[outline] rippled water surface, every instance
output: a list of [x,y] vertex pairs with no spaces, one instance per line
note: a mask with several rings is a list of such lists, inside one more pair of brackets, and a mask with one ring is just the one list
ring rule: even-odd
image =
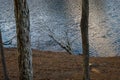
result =
[[[79,26],[81,14],[81,1],[79,0],[28,0],[29,8],[30,8],[31,34],[32,47],[38,49],[46,50],[50,50],[61,51],[62,49],[48,36],[49,32],[49,31],[46,30],[49,28],[56,34],[53,34],[59,38],[57,39],[64,42],[64,32],[70,27],[75,27],[78,31],[79,30]],[[90,53],[95,56],[114,56],[120,54],[120,29],[120,14],[119,16],[120,10],[120,0],[90,0],[90,14],[89,23],[90,21],[89,28],[90,48]],[[1,24],[3,32],[3,37],[4,41],[5,41],[11,38],[11,36],[14,36],[15,34],[15,24],[14,17],[13,12],[14,14],[13,5],[13,0],[0,0],[0,20],[2,24]],[[81,39],[79,38],[72,44],[73,50],[73,51],[77,53],[81,53]],[[72,40],[73,37],[78,37],[80,36],[80,32],[77,31],[77,34],[75,35],[69,34],[69,38]],[[14,39],[12,44],[14,44],[11,46],[16,46],[16,40]],[[74,29],[73,32],[74,34]]]

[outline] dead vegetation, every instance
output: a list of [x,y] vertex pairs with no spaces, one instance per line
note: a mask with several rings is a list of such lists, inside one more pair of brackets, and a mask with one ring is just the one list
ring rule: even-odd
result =
[[[82,56],[68,55],[70,54],[58,52],[44,51],[33,50],[33,64],[34,76],[34,80],[82,80]],[[90,60],[91,76],[91,80],[120,80],[120,57],[107,57],[109,58],[100,57],[94,58],[96,57],[91,57]],[[18,70],[17,56],[18,56],[16,49],[5,49],[5,53],[7,64],[8,71],[10,79],[13,80],[18,80],[18,75],[19,77]],[[0,80],[3,80],[3,75],[2,70],[1,59],[0,61]]]

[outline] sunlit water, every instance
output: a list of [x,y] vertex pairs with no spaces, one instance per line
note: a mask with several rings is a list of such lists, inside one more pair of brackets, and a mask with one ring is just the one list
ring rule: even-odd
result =
[[[79,26],[81,14],[81,1],[79,0],[28,0],[28,2],[30,10],[31,33],[31,41],[32,47],[38,49],[43,50],[47,50],[62,51],[64,50],[60,48],[60,46],[55,43],[48,35],[49,34],[48,28],[56,34],[53,35],[57,36],[57,37],[60,42],[64,42],[65,38],[64,40],[65,35],[64,32],[65,32],[67,28],[65,27],[74,27],[79,30]],[[89,22],[90,22],[89,26],[89,31],[90,49],[90,53],[95,56],[115,56],[119,54],[120,50],[120,37],[119,39],[120,33],[120,15],[119,17],[120,9],[120,0],[115,0],[117,1],[111,0],[90,0],[90,18]],[[15,35],[15,24],[14,17],[13,12],[14,14],[13,5],[13,0],[0,0],[0,21],[2,22],[1,26],[3,31],[3,37],[4,41],[6,41],[10,39],[11,37]],[[73,42],[72,46],[73,48],[73,52],[79,54],[77,53],[82,53],[81,40],[81,38],[78,38],[77,40]],[[75,35],[69,34],[69,37],[71,40],[75,38],[73,37],[79,37],[81,32],[77,31],[77,35]],[[12,46],[16,46],[16,40],[14,39],[12,43]],[[74,34],[74,29],[73,32]]]

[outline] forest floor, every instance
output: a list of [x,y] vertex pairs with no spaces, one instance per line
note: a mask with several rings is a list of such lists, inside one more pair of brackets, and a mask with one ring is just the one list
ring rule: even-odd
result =
[[[66,53],[59,52],[43,51],[33,50],[33,64],[34,76],[34,80],[82,80],[83,73],[82,66],[82,56],[70,55]],[[120,80],[120,57],[106,57],[108,58],[103,57],[99,57],[95,58],[96,57],[91,57],[90,59],[90,63],[92,64],[90,73],[91,77],[91,80]],[[17,55],[18,57],[17,50],[15,49],[5,49],[5,53],[7,68],[10,80],[19,80],[18,77],[19,75],[18,70]],[[3,71],[1,61],[1,55],[0,58],[0,80],[4,80],[3,73]]]

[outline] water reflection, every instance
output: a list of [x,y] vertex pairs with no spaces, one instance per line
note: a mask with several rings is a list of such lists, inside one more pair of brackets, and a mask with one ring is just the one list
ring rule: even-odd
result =
[[[81,0],[28,0],[29,5],[30,9],[31,28],[31,32],[32,38],[31,36],[32,42],[32,44],[34,48],[37,48],[38,44],[39,44],[40,48],[45,46],[47,42],[51,42],[47,31],[46,33],[45,27],[47,27],[51,28],[56,35],[63,33],[62,31],[67,27],[76,27],[79,31],[79,26],[81,14]],[[119,0],[113,1],[115,0],[90,0],[90,26],[89,31],[90,43],[91,53],[94,54],[103,56],[107,55],[112,56],[119,53],[120,51],[119,39],[120,33],[119,21],[120,15],[119,17],[120,9],[119,10],[120,2]],[[11,0],[0,0],[1,2],[1,10],[3,18],[1,19],[8,20],[14,19],[13,12],[13,1]],[[74,45],[74,50],[77,52],[81,51],[81,39],[78,39]],[[52,45],[47,48],[41,49],[43,50],[47,49],[48,50],[61,50],[59,46],[58,45],[54,46]],[[11,25],[11,23],[6,21],[5,26],[7,28],[10,26],[14,26],[15,28],[13,21]],[[4,3],[7,4],[7,8],[4,4],[3,6]],[[5,31],[6,37],[8,33],[9,32],[6,33]],[[40,43],[41,44],[35,42],[38,42],[39,41]],[[9,17],[10,15],[11,13],[11,17]],[[71,38],[74,36],[70,36]],[[80,35],[81,34],[77,35],[80,36]],[[7,9],[10,8],[9,10]]]

